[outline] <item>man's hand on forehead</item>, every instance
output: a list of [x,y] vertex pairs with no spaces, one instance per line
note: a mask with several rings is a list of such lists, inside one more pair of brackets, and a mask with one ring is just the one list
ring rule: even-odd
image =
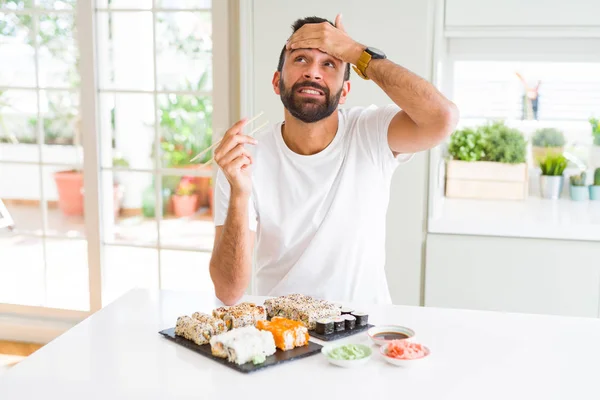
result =
[[286,47],[288,50],[301,49],[317,49],[347,63],[356,64],[357,61],[365,47],[352,39],[346,32],[342,23],[342,15],[338,14],[335,20],[335,27],[327,22],[315,24],[306,24],[293,34],[288,41]]

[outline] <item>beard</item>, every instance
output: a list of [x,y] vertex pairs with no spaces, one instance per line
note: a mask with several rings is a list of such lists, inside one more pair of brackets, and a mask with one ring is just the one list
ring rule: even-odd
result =
[[[321,120],[331,115],[337,109],[342,91],[342,87],[334,96],[331,96],[329,89],[314,82],[300,82],[295,84],[289,91],[285,86],[283,79],[280,79],[279,85],[280,93],[280,97],[284,106],[290,113],[294,117],[306,123],[313,123]],[[323,98],[304,98],[298,95],[298,90],[302,87],[312,87],[323,92],[324,94]]]

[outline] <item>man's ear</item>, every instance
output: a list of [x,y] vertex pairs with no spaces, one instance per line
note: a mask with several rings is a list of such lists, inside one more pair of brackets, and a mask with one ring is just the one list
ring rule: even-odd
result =
[[277,70],[274,74],[272,81],[272,83],[275,94],[280,95],[279,85],[280,79],[280,72],[278,71]]
[[348,80],[349,81],[344,81],[342,87],[342,92],[340,96],[339,103],[340,104],[344,104],[348,95],[350,91],[350,81]]

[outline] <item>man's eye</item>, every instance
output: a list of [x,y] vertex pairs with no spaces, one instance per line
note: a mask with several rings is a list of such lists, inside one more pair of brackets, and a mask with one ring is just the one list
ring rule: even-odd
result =
[[332,62],[325,62],[325,65],[330,67],[335,68],[335,64]]
[[307,60],[303,57],[298,57],[297,56],[296,61],[305,61]]

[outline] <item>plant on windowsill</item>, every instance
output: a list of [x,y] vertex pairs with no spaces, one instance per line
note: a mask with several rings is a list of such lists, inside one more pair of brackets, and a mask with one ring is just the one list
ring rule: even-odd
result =
[[589,196],[590,200],[600,200],[600,167],[595,169],[592,186],[591,184],[589,187]]
[[528,171],[525,159],[527,146],[523,134],[518,130],[508,127],[502,122],[495,122],[475,128],[468,128],[454,132],[450,139],[448,151],[452,158],[447,164],[446,183],[446,196],[459,198],[523,200],[527,197],[528,189]]
[[193,215],[197,209],[198,199],[196,195],[196,187],[189,178],[183,178],[180,182],[174,195],[172,196],[174,213],[176,217],[184,217]]
[[545,156],[551,153],[557,154],[561,154],[564,152],[565,138],[563,132],[555,128],[542,128],[535,131],[532,140],[532,158],[537,162],[545,158]]
[[570,182],[570,186],[569,191],[571,200],[580,201],[587,200],[587,196],[588,192],[586,185],[586,172],[582,171],[579,175],[573,175],[569,177]]
[[559,199],[562,191],[564,178],[563,173],[567,166],[568,162],[566,158],[562,155],[550,154],[540,161],[539,165],[541,169],[540,183],[541,197],[548,199]]

